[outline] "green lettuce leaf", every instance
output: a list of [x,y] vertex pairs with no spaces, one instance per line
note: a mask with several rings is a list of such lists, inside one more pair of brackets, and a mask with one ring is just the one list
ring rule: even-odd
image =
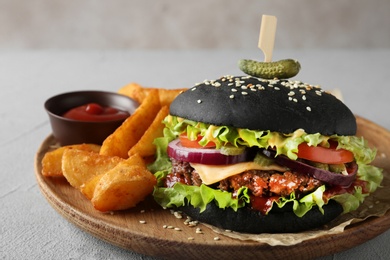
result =
[[164,136],[162,137],[156,138],[153,143],[154,144],[156,145],[156,158],[154,162],[148,165],[148,170],[152,172],[153,173],[160,171],[169,170],[172,166],[171,162],[167,153],[167,150],[169,142],[170,142],[176,138],[176,136],[172,135],[171,131],[168,130],[170,129],[165,128],[164,131]]
[[[176,207],[191,205],[194,207],[199,208],[202,213],[206,208],[207,204],[213,202],[220,208],[231,208],[236,211],[250,202],[250,197],[248,193],[248,189],[245,186],[239,189],[237,198],[233,198],[232,193],[226,191],[216,190],[209,187],[203,184],[200,186],[191,186],[180,183],[176,183],[173,187],[169,188],[161,187],[155,187],[153,194],[155,201],[165,208]],[[307,195],[298,201],[293,193],[287,198],[281,197],[278,201],[274,201],[273,204],[281,208],[291,201],[293,204],[293,211],[297,216],[301,217],[309,211],[312,207],[317,206],[323,212],[322,206],[325,205],[322,195],[325,190],[325,186],[323,185],[313,192]]]
[[229,207],[235,210],[243,206],[250,201],[249,194],[248,196],[247,188],[241,188],[238,193],[238,198],[234,199],[231,193],[229,192],[218,190],[213,189],[203,184],[200,186],[191,186],[180,183],[176,183],[172,188],[156,187],[153,193],[154,198],[162,207],[166,207],[168,208],[174,206],[178,207],[186,205],[191,205],[196,208],[199,208],[202,213],[206,208],[207,204],[213,201],[221,208],[227,208]]
[[301,199],[300,199],[298,203],[296,200],[294,201],[293,210],[296,215],[300,217],[304,215],[309,211],[310,211],[313,206],[318,206],[319,210],[324,214],[323,208],[322,208],[325,203],[323,199],[323,194],[325,190],[325,185],[322,185],[313,192],[308,194]]
[[283,134],[278,132],[274,132],[266,130],[259,131],[246,129],[241,129],[225,126],[216,126],[198,122],[169,115],[164,121],[165,125],[170,131],[170,136],[177,136],[186,132],[190,140],[196,140],[199,135],[204,136],[199,143],[204,146],[210,141],[215,142],[218,150],[228,143],[237,147],[242,146],[265,148],[271,147],[276,149],[277,154],[284,154],[293,160],[297,160],[297,153],[299,144],[306,142],[310,146],[316,146],[321,145],[329,148],[329,140],[333,140],[338,142],[338,148],[347,149],[353,153],[357,163],[368,164],[375,158],[376,150],[368,148],[366,140],[362,137],[352,136],[340,136],[336,135],[328,136],[324,136],[318,133],[314,134],[307,134],[301,128],[290,134]]
[[342,205],[343,209],[343,213],[347,213],[356,210],[364,200],[364,198],[368,196],[370,194],[363,194],[362,192],[362,188],[360,187],[355,187],[355,191],[351,194],[352,193],[346,193],[338,195],[332,196],[334,197],[330,198],[335,200]]
[[229,144],[237,147],[241,146],[265,148],[272,147],[276,149],[277,153],[286,155],[291,159],[296,160],[297,158],[298,145],[303,142],[307,142],[311,145],[316,146],[327,141],[330,138],[319,134],[307,134],[301,129],[296,130],[294,133],[288,134],[284,134],[267,130],[261,131],[246,129],[242,129],[226,126],[217,126],[198,122],[169,115],[164,121],[165,125],[170,131],[170,135],[178,136],[183,133],[187,133],[188,138],[191,140],[196,140],[199,135],[203,136],[199,143],[199,144],[204,146],[209,142],[214,142],[216,145],[216,149],[220,149],[223,145]]
[[369,193],[371,193],[375,191],[380,185],[383,179],[383,169],[381,169],[372,165],[366,165],[362,163],[358,164],[359,169],[357,174],[359,179],[367,182],[367,186]]

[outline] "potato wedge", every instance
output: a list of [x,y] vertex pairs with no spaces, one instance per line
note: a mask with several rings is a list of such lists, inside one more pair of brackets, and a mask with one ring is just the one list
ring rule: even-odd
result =
[[143,87],[136,83],[131,83],[119,89],[118,92],[120,94],[125,95],[135,100],[141,105],[148,93],[145,92]]
[[131,83],[123,87],[118,90],[118,93],[122,94],[134,99],[135,100],[141,104],[149,93],[151,91],[157,89],[159,93],[159,95],[161,106],[169,106],[172,101],[176,98],[176,96],[182,92],[187,90],[187,88],[173,89],[155,88],[151,88],[143,87],[140,85],[136,83]]
[[79,189],[82,184],[86,183],[95,176],[106,172],[110,170],[116,166],[120,162],[124,160],[120,157],[110,156],[106,156],[93,152],[85,151],[74,149],[65,149],[63,153],[62,162],[62,168],[63,174],[69,183],[75,188]]
[[[99,183],[101,178],[106,174],[102,173],[93,177],[88,181],[80,186],[80,191],[90,200],[93,198],[95,189],[98,184]],[[146,164],[142,157],[140,155],[137,154],[133,155],[126,160],[127,165],[132,165],[141,167],[146,168]]]
[[184,89],[158,89],[159,91],[159,95],[161,106],[169,106],[176,97],[182,92],[188,90],[183,88]]
[[126,158],[126,162],[130,165],[139,166],[145,168],[147,167],[145,166],[147,166],[145,161],[144,160],[140,155],[141,154],[132,154],[127,160]]
[[99,153],[100,149],[100,145],[92,144],[79,144],[75,145],[72,145],[60,147],[52,151],[46,153],[43,158],[41,164],[42,162],[42,170],[41,172],[43,176],[48,177],[63,177],[62,168],[62,157],[65,150],[70,148],[74,149]]
[[152,193],[156,180],[155,176],[145,168],[143,167],[131,164],[127,161],[123,161],[116,166],[116,167],[109,171],[101,177],[94,191],[93,197],[91,201],[95,209],[103,212],[128,209],[135,206],[147,196]]
[[120,127],[119,127],[109,136],[105,139],[100,150],[100,154],[110,156],[117,156],[123,158],[128,158],[128,152],[138,141],[153,121],[155,117],[159,111],[161,107],[158,94],[158,90],[151,90],[143,102],[130,117],[127,118]]
[[92,200],[96,186],[97,186],[100,180],[104,175],[106,173],[102,173],[102,174],[97,175],[88,180],[88,181],[80,186],[80,190],[81,192],[87,199]]
[[156,147],[153,143],[155,138],[163,136],[163,130],[165,126],[162,122],[164,118],[168,115],[169,111],[168,106],[162,107],[152,123],[138,142],[129,150],[128,155],[131,156],[138,153],[142,157],[146,157],[154,155],[156,151]]

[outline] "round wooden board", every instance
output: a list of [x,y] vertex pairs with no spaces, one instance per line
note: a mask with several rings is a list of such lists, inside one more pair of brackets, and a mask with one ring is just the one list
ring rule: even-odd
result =
[[[35,169],[37,181],[42,192],[48,201],[63,217],[83,230],[88,232],[97,237],[114,245],[146,255],[167,258],[208,259],[226,258],[233,259],[245,259],[250,257],[279,259],[284,258],[310,259],[343,251],[358,245],[380,234],[390,228],[390,210],[384,216],[368,218],[364,221],[347,227],[345,231],[336,235],[326,235],[313,239],[306,240],[294,246],[273,246],[251,241],[242,241],[219,235],[200,223],[197,227],[202,228],[203,234],[196,234],[196,227],[190,227],[184,224],[184,219],[179,219],[172,215],[169,210],[164,210],[160,207],[150,198],[130,210],[108,214],[101,213],[95,210],[90,202],[77,190],[71,187],[64,178],[46,178],[41,175],[41,159],[55,141],[50,135],[42,144],[37,153],[35,160]],[[374,164],[384,169],[385,178],[389,179],[390,163],[386,157],[390,158],[390,132],[383,128],[365,119],[358,117],[358,135],[362,135],[369,141],[370,145],[377,147],[378,153],[384,156],[375,160]],[[163,228],[165,225],[181,229],[179,230]],[[214,240],[217,236],[220,240]],[[147,223],[141,224],[142,220]]]

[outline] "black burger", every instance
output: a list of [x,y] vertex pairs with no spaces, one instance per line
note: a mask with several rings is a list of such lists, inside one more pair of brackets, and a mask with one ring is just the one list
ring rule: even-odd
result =
[[225,76],[215,80],[205,81],[180,94],[170,106],[170,115],[164,119],[164,136],[155,140],[158,150],[158,157],[151,167],[158,179],[158,184],[153,193],[154,198],[161,206],[182,211],[192,218],[225,229],[247,233],[280,233],[297,232],[320,227],[344,213],[356,210],[366,197],[379,186],[383,178],[381,170],[369,164],[375,157],[375,150],[369,148],[363,138],[355,136],[357,128],[355,116],[344,103],[321,88],[297,81],[285,80],[267,80],[249,76]]

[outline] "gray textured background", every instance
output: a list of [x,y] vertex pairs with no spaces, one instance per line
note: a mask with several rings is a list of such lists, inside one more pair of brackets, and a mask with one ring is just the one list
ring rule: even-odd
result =
[[390,48],[390,1],[386,0],[256,0],[166,0],[162,1],[150,0],[111,0],[107,1],[87,0],[0,0],[0,49],[19,49],[23,48],[42,49],[193,49],[215,48],[234,49],[256,48],[262,14],[277,15],[278,24],[275,48]]

